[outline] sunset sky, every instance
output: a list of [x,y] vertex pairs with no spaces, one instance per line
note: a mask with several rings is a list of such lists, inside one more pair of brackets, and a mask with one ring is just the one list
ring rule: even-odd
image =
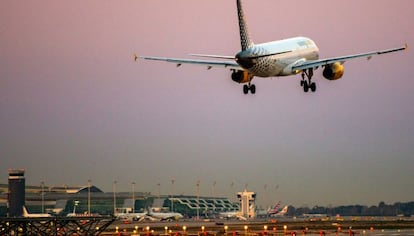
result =
[[[340,81],[323,80],[320,68],[314,77],[318,87],[316,93],[305,94],[300,86],[300,75],[280,78],[254,79],[257,89],[256,95],[243,95],[242,86],[230,80],[231,71],[224,69],[207,70],[201,66],[184,65],[178,68],[173,64],[133,59],[134,53],[145,56],[189,57],[189,53],[235,55],[240,49],[236,7],[236,0],[222,0],[52,1],[0,1],[0,182],[7,183],[8,168],[26,168],[26,184],[39,185],[42,180],[48,185],[86,185],[88,180],[105,191],[112,191],[112,183],[116,179],[119,191],[131,191],[131,181],[136,181],[136,190],[157,193],[158,183],[162,194],[196,194],[196,181],[200,181],[200,194],[210,196],[215,181],[215,195],[235,199],[235,193],[245,188],[258,193],[258,204],[267,206],[278,201],[297,206],[360,204],[394,203],[414,200],[414,55],[412,50],[374,57],[370,60],[358,59],[345,63],[345,75]],[[319,47],[321,58],[379,50],[408,45],[414,47],[414,1],[365,0],[335,1],[316,0],[312,1],[244,0],[243,4],[252,40],[257,43],[304,35],[313,39]]]

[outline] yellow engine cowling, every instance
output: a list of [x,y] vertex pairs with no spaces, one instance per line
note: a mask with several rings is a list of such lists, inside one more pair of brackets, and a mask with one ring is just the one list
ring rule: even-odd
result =
[[245,71],[237,70],[239,71],[234,71],[231,76],[232,80],[238,83],[247,83],[251,81],[253,77],[249,72]]
[[330,64],[325,66],[323,72],[323,76],[328,80],[335,80],[339,79],[343,76],[344,72],[344,67],[341,62],[336,62],[332,64]]

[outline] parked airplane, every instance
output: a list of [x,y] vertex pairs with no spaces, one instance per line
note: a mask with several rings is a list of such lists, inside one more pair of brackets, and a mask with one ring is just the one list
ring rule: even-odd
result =
[[267,211],[268,214],[270,215],[277,214],[279,211],[280,206],[281,202],[279,201],[275,206]]
[[154,212],[150,207],[147,216],[150,219],[156,221],[176,221],[184,217],[183,216],[183,215],[179,213],[173,212]]
[[32,214],[28,213],[28,212],[25,206],[23,206],[23,217],[32,218],[50,217],[52,217],[52,215],[45,213]]
[[281,211],[271,214],[270,213],[271,217],[283,217],[287,214],[288,210],[288,206],[286,205],[287,206],[283,207]]
[[220,212],[219,214],[219,218],[230,219],[247,220],[247,218],[242,215],[242,212],[238,211],[232,211],[228,212]]
[[147,212],[142,212],[144,213],[119,213],[115,215],[116,218],[123,221],[141,221],[145,220],[147,216]]
[[[241,51],[234,56],[191,54],[193,56],[208,58],[221,59],[219,60],[201,60],[158,57],[139,57],[147,60],[153,60],[164,61],[174,63],[178,66],[185,64],[194,64],[205,65],[209,70],[213,67],[220,67],[229,68],[232,72],[231,76],[232,80],[243,85],[243,94],[256,93],[256,86],[251,83],[254,77],[265,77],[286,76],[295,75],[300,73],[302,78],[300,84],[305,92],[311,91],[316,92],[316,83],[311,81],[316,69],[323,66],[323,77],[329,80],[338,80],[344,75],[344,64],[347,60],[364,57],[368,59],[375,55],[379,55],[404,50],[408,47],[406,43],[405,47],[400,47],[377,51],[323,59],[319,59],[319,50],[314,41],[305,37],[297,37],[260,44],[254,44],[249,35],[241,2],[241,0],[237,0],[237,5],[239,26],[241,43]],[[135,62],[138,57],[135,54]]]
[[256,217],[280,217],[284,216],[287,212],[288,211],[288,207],[287,204],[281,211],[280,208],[280,200],[275,206],[266,210],[262,211],[257,211],[256,215],[258,216]]

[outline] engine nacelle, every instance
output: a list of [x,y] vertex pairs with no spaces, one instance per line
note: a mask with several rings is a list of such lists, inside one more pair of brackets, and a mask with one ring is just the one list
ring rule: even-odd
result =
[[247,83],[251,81],[253,77],[249,72],[245,71],[237,70],[239,71],[234,71],[231,76],[232,80],[238,83]]
[[343,76],[344,72],[344,66],[339,62],[334,62],[336,63],[326,65],[324,68],[323,73],[324,78],[325,78],[328,80],[335,80],[339,79]]

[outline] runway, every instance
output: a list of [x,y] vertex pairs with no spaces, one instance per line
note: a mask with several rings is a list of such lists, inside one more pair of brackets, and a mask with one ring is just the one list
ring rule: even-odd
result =
[[117,235],[116,232],[126,235],[222,235],[385,235],[414,235],[414,220],[411,219],[402,221],[394,220],[343,221],[339,222],[335,221],[315,221],[297,220],[287,219],[289,220],[269,221],[265,220],[251,221],[228,221],[224,220],[206,221],[198,221],[186,220],[175,222],[133,222],[129,223],[119,222],[115,222],[106,230],[105,235]]

